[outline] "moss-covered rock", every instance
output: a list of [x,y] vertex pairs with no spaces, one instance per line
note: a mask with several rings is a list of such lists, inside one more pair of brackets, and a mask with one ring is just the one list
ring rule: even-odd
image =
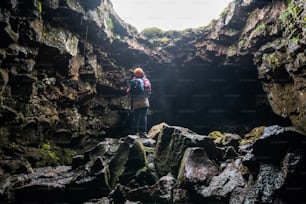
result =
[[245,134],[244,138],[239,141],[240,145],[244,145],[250,143],[254,143],[256,139],[258,139],[262,134],[264,130],[265,126],[260,126],[262,127],[257,127],[251,130],[249,133]]
[[221,146],[230,145],[235,146],[237,145],[237,141],[242,138],[239,135],[230,133],[222,133],[219,131],[212,131],[214,132],[210,132],[208,135],[209,138],[213,139],[215,144]]
[[[301,79],[303,74],[301,74],[305,60],[301,57],[300,52],[305,50],[306,43],[305,42],[304,26],[302,22],[306,15],[304,2],[297,0],[292,0],[279,5],[281,13],[275,13],[274,22],[271,24],[265,24],[266,30],[272,30],[266,34],[273,39],[261,45],[260,49],[255,54],[254,61],[258,67],[259,77],[262,80],[263,90],[267,93],[269,102],[274,112],[279,115],[285,118],[290,118],[291,122],[299,129],[305,133],[305,103],[301,102],[305,100],[305,79]],[[275,33],[271,31],[275,29],[279,31]],[[302,56],[306,56],[304,52]]]
[[137,176],[142,172],[147,170],[147,163],[145,149],[140,141],[137,136],[128,136],[122,144],[118,148],[116,154],[109,164],[109,169],[110,173],[109,184],[111,188],[114,188],[117,183],[128,184],[131,180]]

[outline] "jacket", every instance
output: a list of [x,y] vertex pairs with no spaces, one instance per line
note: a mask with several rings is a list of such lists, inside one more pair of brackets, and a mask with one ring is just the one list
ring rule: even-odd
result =
[[[134,98],[130,98],[132,99],[132,109],[137,109],[141,108],[148,107],[150,106],[149,101],[149,96],[151,93],[151,85],[149,80],[145,77],[143,77],[144,87],[146,93],[145,95]],[[127,92],[128,95],[130,95],[130,87],[128,87]]]

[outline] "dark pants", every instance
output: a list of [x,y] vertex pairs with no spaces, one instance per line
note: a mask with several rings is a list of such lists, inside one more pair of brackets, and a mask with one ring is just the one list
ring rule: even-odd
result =
[[143,107],[145,108],[139,108],[134,110],[134,112],[132,124],[132,134],[140,133],[144,133],[147,132],[147,117],[148,107]]

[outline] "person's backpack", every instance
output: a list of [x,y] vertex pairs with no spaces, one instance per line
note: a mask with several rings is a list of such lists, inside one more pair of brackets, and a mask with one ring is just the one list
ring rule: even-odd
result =
[[130,80],[130,95],[133,99],[134,98],[145,95],[145,91],[143,79],[139,78],[134,78]]

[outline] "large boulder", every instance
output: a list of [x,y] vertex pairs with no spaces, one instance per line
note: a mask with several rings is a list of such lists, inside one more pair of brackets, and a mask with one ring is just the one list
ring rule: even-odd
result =
[[133,201],[140,201],[146,203],[171,203],[172,201],[172,192],[175,186],[175,180],[171,174],[170,174],[160,178],[154,185],[137,188],[130,190],[127,194],[127,199]]
[[232,162],[227,165],[223,172],[216,176],[214,176],[208,186],[207,185],[203,185],[195,186],[195,188],[199,195],[198,199],[203,201],[204,202],[209,202],[213,201],[217,199],[224,202],[229,202],[232,196],[236,196],[234,192],[238,189],[243,188],[246,184],[246,183],[239,169],[239,168],[241,161],[240,159],[236,159],[238,160]]
[[7,178],[5,182],[1,183],[0,194],[0,198],[1,202],[14,202],[18,203],[31,202],[42,202],[46,200],[50,202],[55,202],[60,200],[64,202],[67,195],[67,191],[64,187],[72,181],[74,172],[70,171],[72,167],[66,166],[59,166],[54,168],[50,167],[46,167],[37,169],[31,174],[24,174],[12,176]]
[[256,160],[267,163],[268,162],[274,163],[282,161],[284,156],[289,152],[305,152],[306,146],[306,137],[302,134],[292,127],[283,127],[275,125],[276,126],[271,126],[264,128],[261,136],[257,139],[253,145],[253,153]]
[[304,173],[306,168],[305,161],[305,153],[306,137],[292,127],[283,127],[275,125],[264,128],[258,138],[254,140],[250,150],[244,157],[241,168],[245,178],[247,178],[249,183],[253,183],[253,185],[249,185],[248,189],[244,191],[246,195],[244,199],[249,202],[255,199],[262,203],[272,203],[278,200],[285,202],[290,201],[288,202],[298,203],[305,199],[301,195],[305,194],[305,175]]
[[178,186],[183,185],[187,185],[199,183],[207,184],[211,182],[212,177],[218,174],[219,173],[219,169],[217,165],[208,158],[207,153],[206,153],[204,148],[196,147],[192,147],[194,148],[187,148],[181,161],[177,181]]
[[116,153],[112,159],[109,164],[110,177],[109,182],[111,188],[114,188],[117,183],[119,183],[127,185],[140,174],[143,172],[147,172],[148,170],[146,156],[145,148],[140,141],[138,136],[134,136],[130,135],[125,139],[123,143],[120,144]]
[[175,126],[164,126],[158,137],[157,143],[155,149],[155,156],[154,161],[158,174],[162,176],[166,175],[170,172],[175,178],[178,174],[180,163],[185,151],[189,147],[203,147],[207,154],[209,158],[216,158],[216,149],[215,145],[212,140],[205,136],[197,134],[190,130],[189,129]]

